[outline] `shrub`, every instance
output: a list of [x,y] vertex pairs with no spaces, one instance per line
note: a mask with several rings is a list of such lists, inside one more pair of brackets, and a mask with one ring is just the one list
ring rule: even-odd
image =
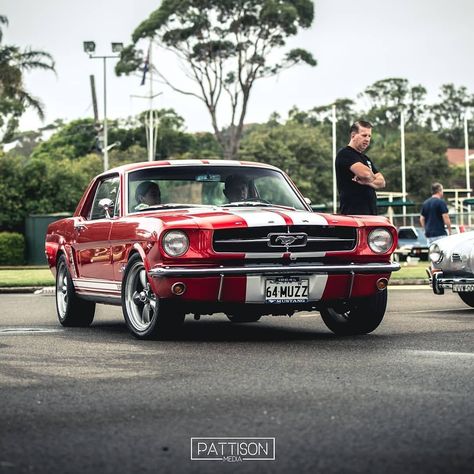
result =
[[25,246],[25,240],[23,235],[19,233],[11,232],[0,232],[0,265],[20,265],[24,264]]

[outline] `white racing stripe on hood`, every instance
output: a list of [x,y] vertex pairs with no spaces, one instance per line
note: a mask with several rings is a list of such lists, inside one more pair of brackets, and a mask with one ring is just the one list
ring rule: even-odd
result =
[[232,209],[228,209],[228,212],[242,219],[246,222],[249,227],[259,227],[272,225],[279,226],[283,225],[283,226],[287,225],[285,220],[282,216],[277,213],[269,211],[262,210],[248,209],[242,209],[236,210]]
[[305,211],[295,211],[284,209],[277,209],[274,211],[267,210],[243,209],[236,210],[228,209],[229,212],[243,219],[249,227],[257,226],[278,225],[288,225],[282,215],[286,216],[292,221],[293,225],[329,225],[328,221],[322,216],[318,214]]
[[304,211],[294,211],[282,210],[281,212],[287,216],[292,220],[294,225],[329,225],[328,221],[322,216],[318,214]]

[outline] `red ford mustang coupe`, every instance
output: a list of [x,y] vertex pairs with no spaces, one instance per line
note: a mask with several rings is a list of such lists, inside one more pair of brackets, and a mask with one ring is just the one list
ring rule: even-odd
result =
[[329,329],[340,335],[366,334],[374,330],[384,317],[387,301],[387,285],[391,272],[401,268],[390,259],[397,244],[396,230],[384,217],[370,216],[356,217],[315,213],[286,174],[272,166],[251,162],[190,160],[130,164],[110,170],[93,179],[78,205],[73,217],[56,221],[49,226],[46,238],[46,253],[50,268],[56,277],[56,303],[59,322],[65,326],[89,326],[93,321],[96,303],[121,305],[127,326],[134,336],[141,339],[163,337],[178,329],[187,314],[193,313],[197,320],[201,314],[225,313],[231,322],[255,322],[265,315],[291,315],[296,311],[318,310]]

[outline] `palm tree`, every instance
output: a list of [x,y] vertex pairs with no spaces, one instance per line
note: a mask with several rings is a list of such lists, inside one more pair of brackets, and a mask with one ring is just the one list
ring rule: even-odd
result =
[[3,36],[2,32],[1,25],[8,25],[8,20],[6,16],[0,14],[0,129],[3,133],[3,137],[0,141],[6,141],[10,139],[18,124],[18,120],[28,107],[34,109],[40,118],[44,120],[44,107],[41,101],[37,98],[31,95],[24,85],[24,74],[32,70],[50,70],[55,72],[54,61],[51,55],[46,52],[33,50],[30,48],[22,49],[13,45],[3,45],[2,40]]

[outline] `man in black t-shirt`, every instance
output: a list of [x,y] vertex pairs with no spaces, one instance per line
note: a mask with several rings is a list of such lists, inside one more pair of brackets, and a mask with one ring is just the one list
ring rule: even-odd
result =
[[424,201],[420,214],[420,224],[425,230],[425,234],[429,243],[430,243],[451,233],[451,224],[446,203],[443,199],[443,186],[439,183],[432,183],[432,197]]
[[340,214],[363,215],[377,215],[376,202],[376,189],[380,189],[385,187],[385,181],[383,176],[378,170],[370,158],[362,153],[368,148],[371,138],[372,125],[368,122],[364,121],[357,121],[350,127],[350,140],[349,144],[338,152],[335,163],[337,184],[340,198]]

